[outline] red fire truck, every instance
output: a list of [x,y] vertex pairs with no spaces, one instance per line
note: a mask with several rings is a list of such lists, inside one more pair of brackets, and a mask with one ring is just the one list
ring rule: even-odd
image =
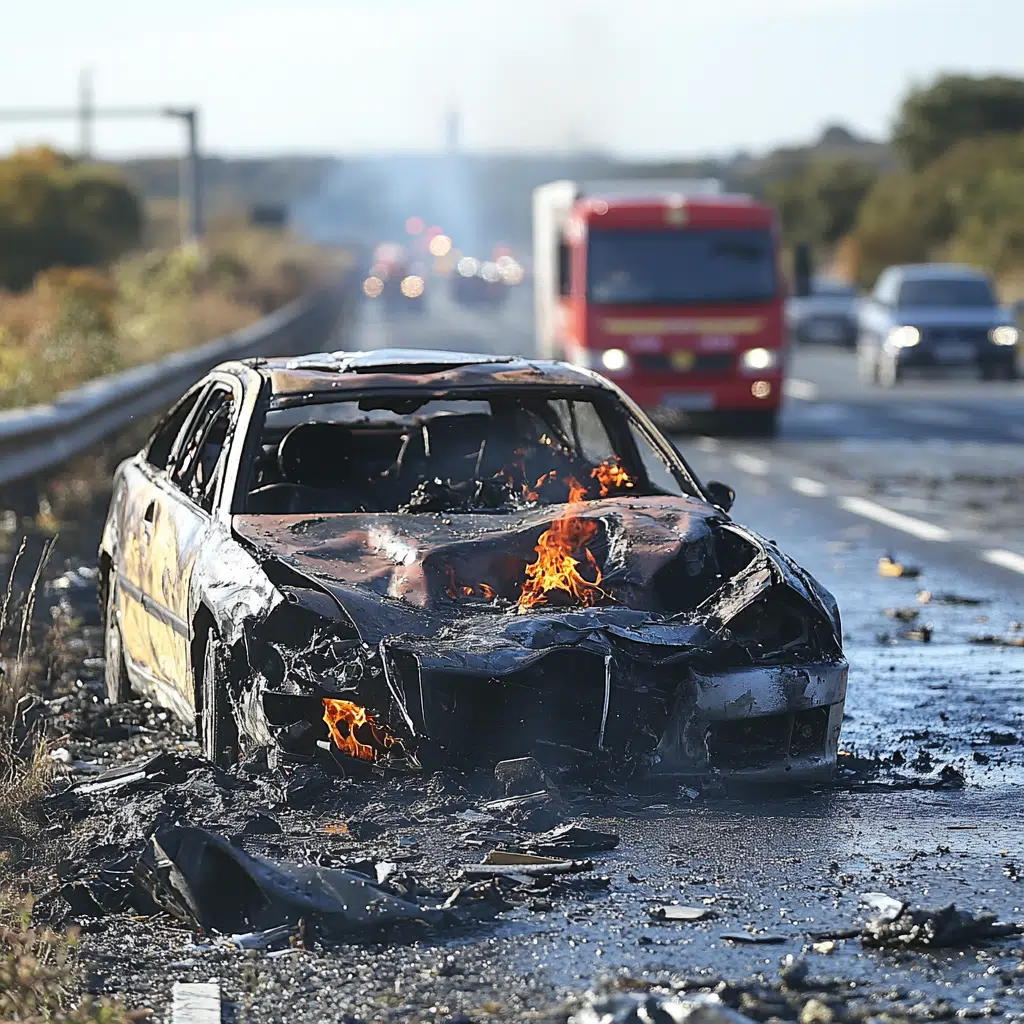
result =
[[784,291],[778,256],[778,230],[774,210],[746,196],[724,194],[717,181],[669,182],[643,180],[621,183],[555,182],[536,188],[533,199],[534,275],[538,355],[590,367],[618,383],[641,407],[668,424],[711,414],[731,428],[758,435],[774,435],[781,403],[784,366]]

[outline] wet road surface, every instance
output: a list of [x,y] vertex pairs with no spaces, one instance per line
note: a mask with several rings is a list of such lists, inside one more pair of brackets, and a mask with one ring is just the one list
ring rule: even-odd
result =
[[[801,399],[788,399],[781,439],[772,445],[682,437],[676,443],[704,479],[726,479],[739,491],[734,516],[781,544],[835,593],[842,611],[851,670],[843,746],[861,754],[898,755],[921,768],[888,773],[877,789],[860,788],[800,798],[648,808],[646,819],[602,823],[623,833],[623,845],[601,865],[614,878],[610,891],[585,911],[507,926],[507,955],[526,970],[544,970],[555,980],[575,987],[608,970],[738,973],[757,971],[807,947],[806,932],[847,926],[856,914],[857,893],[879,890],[924,905],[989,906],[1011,921],[1024,916],[1024,891],[1002,873],[1006,862],[1024,857],[1024,648],[971,644],[972,636],[1019,636],[1024,615],[1024,573],[983,559],[969,538],[926,539],[828,500],[851,489],[806,467],[806,441],[837,451],[833,438],[880,441],[859,449],[861,458],[880,473],[890,466],[892,442],[926,440],[938,447],[974,442],[971,461],[983,473],[988,446],[1002,457],[1024,437],[1024,385],[968,381],[913,381],[894,395],[857,384],[849,353],[799,352],[793,374],[811,383]],[[986,954],[907,955],[864,954],[852,940],[817,956],[816,969],[918,987],[930,979],[970,1006],[1001,986]],[[494,318],[452,309],[443,299],[406,333],[369,315],[362,337],[399,336],[425,346],[528,350],[530,308],[524,292]],[[715,906],[722,918],[711,925],[651,924],[643,906],[665,899]],[[747,925],[790,937],[785,945],[741,947],[718,939],[719,933]],[[913,790],[913,780],[933,780],[944,765],[954,765],[966,778],[963,790]],[[917,580],[881,578],[877,560],[887,552],[923,570]],[[979,599],[979,605],[919,603],[918,592],[924,590]],[[1014,529],[1005,536],[986,534],[984,550],[1019,539]],[[930,643],[903,637],[923,625],[931,628]],[[908,623],[885,614],[903,607],[918,612]],[[1023,472],[1024,460],[1013,450],[1008,472]],[[812,485],[792,486],[801,468]]]
[[[1015,522],[991,518],[975,531],[911,516],[882,521],[840,498],[864,497],[855,485],[891,469],[894,438],[982,445],[971,458],[983,469],[986,451],[1004,452],[1020,423],[1020,388],[1002,387],[998,409],[986,385],[913,389],[900,399],[839,388],[831,354],[800,366],[817,379],[815,397],[789,401],[781,439],[771,444],[680,437],[677,443],[703,477],[725,479],[737,488],[736,518],[777,542],[817,576],[839,598],[851,671],[842,746],[876,768],[843,775],[832,790],[799,795],[728,797],[682,792],[571,805],[567,817],[620,834],[618,849],[595,857],[597,879],[566,886],[550,898],[551,908],[521,906],[493,923],[400,946],[350,946],[327,951],[295,951],[280,959],[220,950],[165,922],[149,923],[145,936],[126,924],[85,938],[86,950],[99,959],[95,987],[162,1009],[172,981],[223,977],[226,992],[250,1020],[343,1021],[348,1013],[379,1020],[450,1019],[460,1010],[477,1019],[515,1020],[621,971],[640,978],[775,979],[786,954],[807,957],[812,977],[843,978],[913,1017],[934,1016],[937,1000],[948,1000],[948,1014],[1024,1018],[1024,940],[1008,939],[986,948],[901,953],[866,951],[855,938],[815,945],[814,934],[850,928],[859,918],[858,895],[880,891],[913,904],[994,910],[1004,922],[1024,920],[1024,889],[1011,868],[1024,864],[1024,648],[971,642],[977,636],[1019,637],[1024,616],[1024,571],[981,557],[989,549],[1024,554]],[[530,335],[530,296],[522,290],[495,316],[455,309],[439,295],[424,316],[389,320],[369,303],[345,347],[405,346],[526,352]],[[381,823],[372,845],[375,856],[400,856],[410,849],[433,869],[480,859],[474,827],[440,809],[396,812],[359,789],[364,804],[349,811]],[[654,922],[648,909],[672,902],[714,910],[715,918],[694,923]],[[828,467],[850,435],[860,441],[861,476]],[[882,578],[877,564],[884,553],[921,569],[919,578]],[[722,939],[722,934],[744,932],[777,937],[776,945],[746,945]],[[921,602],[922,591],[976,599],[978,604]],[[955,408],[969,411],[934,423],[915,409]],[[913,530],[918,520],[949,533]],[[285,839],[306,820],[285,823]]]

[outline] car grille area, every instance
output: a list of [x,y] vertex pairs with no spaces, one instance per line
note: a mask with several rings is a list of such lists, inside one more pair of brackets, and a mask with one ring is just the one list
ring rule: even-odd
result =
[[719,721],[711,724],[707,733],[707,744],[710,767],[720,771],[730,771],[760,769],[782,764],[791,759],[824,758],[831,707],[826,706],[795,712],[784,712],[739,720]]

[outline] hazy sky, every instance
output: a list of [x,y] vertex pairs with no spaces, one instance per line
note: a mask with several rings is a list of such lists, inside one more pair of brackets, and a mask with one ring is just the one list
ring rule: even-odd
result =
[[[461,110],[464,144],[475,149],[564,149],[580,144],[631,155],[693,155],[762,148],[808,138],[828,122],[841,121],[872,136],[885,135],[900,97],[909,85],[945,71],[1024,74],[1024,0],[505,0],[178,0],[165,5],[122,0],[3,3],[0,42],[0,106],[66,106],[75,102],[79,67],[92,67],[98,104],[200,104],[205,150],[235,155],[292,152],[332,153],[436,148],[442,144],[446,107]],[[97,151],[106,156],[178,150],[181,130],[166,122],[105,123],[96,125]],[[0,124],[0,148],[45,139],[73,147],[77,136],[73,125]]]

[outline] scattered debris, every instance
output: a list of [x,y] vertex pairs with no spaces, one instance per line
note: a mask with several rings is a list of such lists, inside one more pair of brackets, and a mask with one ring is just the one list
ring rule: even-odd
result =
[[673,904],[653,907],[648,910],[648,914],[655,920],[662,921],[696,921],[718,917],[717,913],[706,907],[692,907]]
[[539,762],[532,756],[497,762],[494,771],[496,780],[504,787],[506,796],[524,795],[554,788]]
[[580,853],[593,852],[607,852],[616,848],[620,841],[618,835],[587,828],[574,824],[568,824],[537,836],[526,844],[527,848],[548,856],[567,856]]
[[883,893],[869,892],[861,895],[860,902],[875,913],[875,920],[882,922],[895,920],[905,909],[906,903],[891,897]]
[[195,983],[175,982],[172,991],[172,1024],[221,1024],[221,993],[219,980],[206,983]]
[[985,943],[1024,932],[1024,924],[999,923],[995,914],[985,910],[976,914],[958,910],[953,903],[937,909],[910,908],[902,902],[877,893],[865,895],[879,912],[866,923],[859,937],[865,946],[884,948],[943,947],[961,947]]
[[919,609],[907,607],[900,607],[896,608],[887,608],[885,611],[886,616],[903,622],[910,622],[916,620],[920,614]]
[[307,865],[278,863],[245,853],[220,836],[200,828],[174,826],[157,832],[136,867],[138,880],[160,906],[197,929],[230,934],[248,931],[264,931],[313,916],[327,932],[378,929],[401,922],[434,925],[446,924],[446,916],[439,907],[426,907],[391,895],[360,874],[346,870]]
[[462,866],[462,873],[469,878],[511,877],[518,878],[536,878],[550,875],[579,873],[592,870],[594,866],[594,861],[561,860],[530,854],[519,853],[508,851],[494,850],[489,853],[482,863]]
[[922,625],[921,627],[912,630],[906,631],[903,635],[905,639],[919,641],[925,643],[930,643],[933,635],[933,628],[929,625]]
[[993,634],[982,634],[968,637],[968,642],[973,644],[1003,647],[1013,647],[1024,648],[1024,636],[1004,636]]
[[616,993],[602,996],[591,994],[586,1005],[569,1016],[566,1024],[689,1024],[752,1024],[752,1019],[725,1005],[717,995],[704,995],[689,997],[648,993]]
[[111,768],[85,780],[74,782],[71,787],[76,794],[83,795],[142,788],[156,788],[184,782],[191,770],[206,766],[207,762],[199,758],[178,753],[161,752],[143,761]]
[[986,599],[966,597],[952,593],[944,592],[934,593],[928,590],[922,590],[918,592],[917,599],[921,604],[934,604],[968,606],[978,606],[988,603]]
[[782,935],[765,933],[741,932],[724,933],[719,936],[722,940],[740,944],[780,944],[787,941],[787,937]]
[[895,560],[890,556],[883,556],[879,561],[878,567],[879,573],[882,577],[889,578],[902,578],[911,579],[918,578],[921,574],[922,570],[918,567],[910,566]]

